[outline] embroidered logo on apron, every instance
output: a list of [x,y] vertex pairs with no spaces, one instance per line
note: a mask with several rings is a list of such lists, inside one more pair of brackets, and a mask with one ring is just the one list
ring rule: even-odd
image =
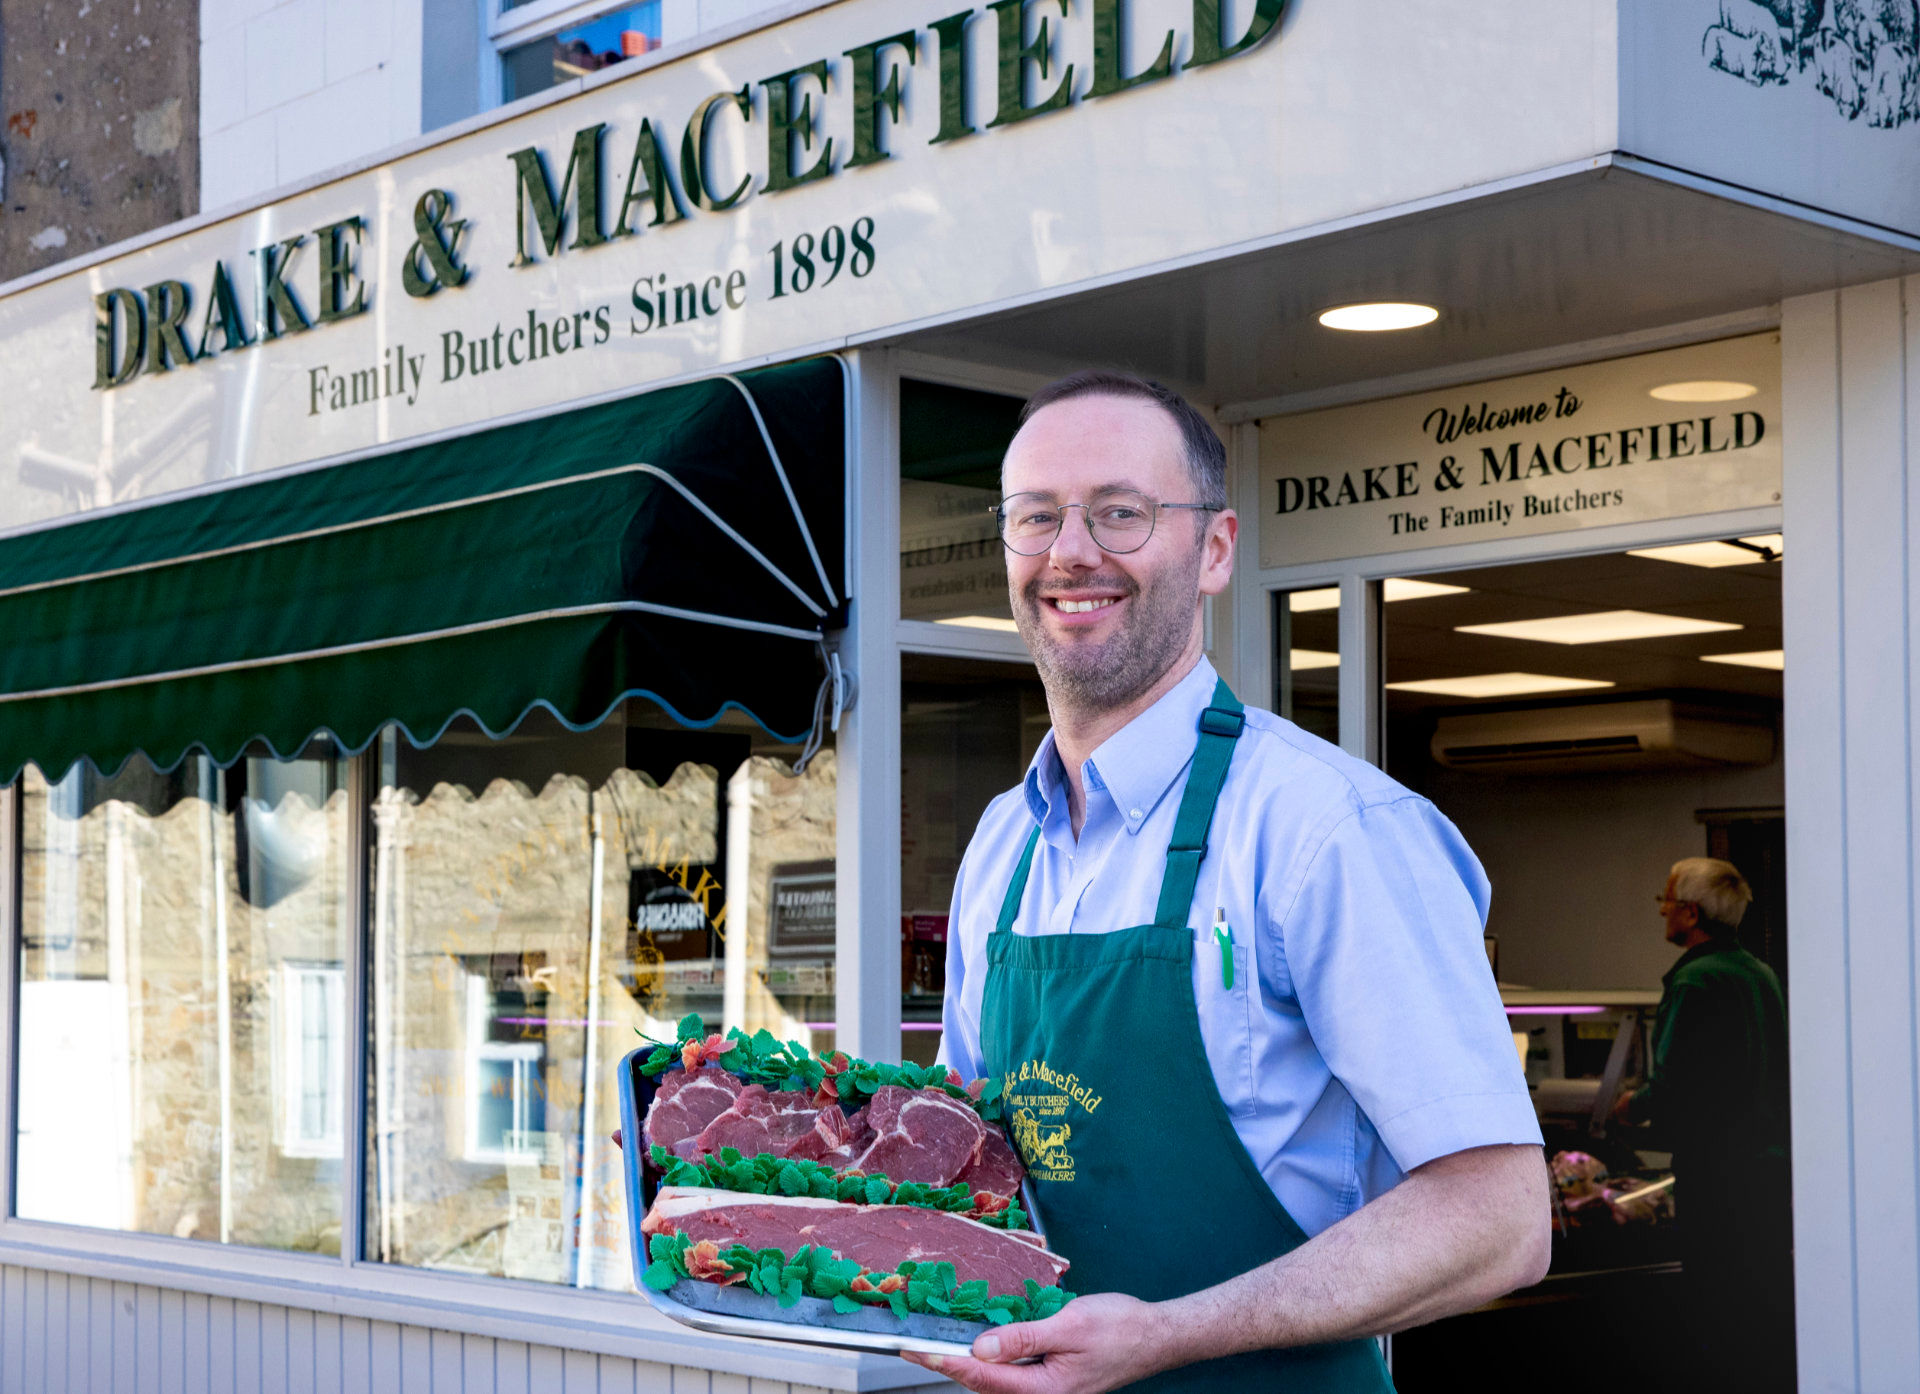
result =
[[1072,1118],[1079,1113],[1092,1114],[1103,1100],[1073,1075],[1055,1070],[1043,1060],[1031,1059],[1005,1074],[1003,1083],[1013,1139],[1031,1176],[1047,1182],[1073,1182],[1077,1165],[1068,1145],[1072,1136]]

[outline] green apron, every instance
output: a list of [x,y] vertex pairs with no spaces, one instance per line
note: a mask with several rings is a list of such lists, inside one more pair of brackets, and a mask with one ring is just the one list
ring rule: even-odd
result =
[[[988,1074],[1004,1080],[1011,1129],[1024,1158],[1048,1242],[1073,1264],[1064,1282],[1075,1293],[1118,1291],[1152,1302],[1186,1295],[1265,1264],[1304,1243],[1307,1237],[1269,1188],[1233,1128],[1205,1052],[1192,985],[1194,931],[1186,924],[1209,828],[1245,713],[1223,681],[1200,720],[1197,746],[1176,820],[1154,924],[1094,935],[1017,935],[1013,931],[1040,834],[1036,828],[1012,879],[989,948],[981,1043]],[[1314,1394],[1391,1394],[1392,1385],[1374,1340],[1245,1353],[1176,1369],[1129,1387],[1138,1391],[1310,1391]]]

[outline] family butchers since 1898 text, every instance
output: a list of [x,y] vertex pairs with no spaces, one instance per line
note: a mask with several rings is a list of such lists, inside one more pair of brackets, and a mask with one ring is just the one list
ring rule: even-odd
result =
[[[1388,504],[1391,531],[1394,536],[1463,527],[1507,524],[1512,518],[1616,507],[1624,500],[1615,475],[1595,480],[1595,472],[1750,450],[1764,441],[1768,426],[1762,413],[1751,410],[1677,419],[1594,432],[1555,434],[1550,423],[1575,415],[1583,402],[1563,386],[1552,400],[1496,409],[1485,403],[1433,408],[1422,422],[1423,431],[1439,448],[1454,447],[1431,462],[1413,460],[1323,474],[1285,475],[1276,481],[1276,513],[1282,516],[1377,503]],[[1568,494],[1475,500],[1471,493],[1449,499],[1426,511],[1435,497],[1496,486],[1562,480],[1581,475],[1583,486]],[[1544,427],[1537,439],[1505,434],[1531,427]],[[1473,437],[1503,437],[1488,444],[1476,444]]]

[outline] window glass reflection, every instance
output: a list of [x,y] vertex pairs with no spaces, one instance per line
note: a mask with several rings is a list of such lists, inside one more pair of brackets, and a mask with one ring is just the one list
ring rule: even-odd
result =
[[607,1138],[619,1125],[613,1069],[643,1036],[671,1041],[679,1017],[697,1011],[717,1030],[737,1025],[830,1047],[833,1021],[834,754],[826,750],[801,777],[791,774],[792,749],[769,745],[758,729],[672,730],[638,703],[590,732],[571,732],[539,713],[502,741],[459,725],[426,750],[389,734],[378,748],[369,884],[372,1064],[369,1086],[368,1257],[395,1263],[596,1288],[631,1290],[618,1155]]
[[22,807],[18,1212],[21,1217],[335,1255],[340,1249],[347,1048],[345,973],[351,931],[346,765],[318,743],[297,760],[245,759],[225,771],[198,756],[163,774],[138,755],[110,779],[81,766],[53,784],[29,768],[17,785]]
[[658,48],[661,41],[660,0],[651,0],[643,4],[622,8],[554,34],[508,50],[501,55],[504,100],[511,101],[615,65]]

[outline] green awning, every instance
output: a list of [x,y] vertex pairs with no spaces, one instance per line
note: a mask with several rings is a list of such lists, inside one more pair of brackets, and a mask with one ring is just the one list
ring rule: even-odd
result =
[[576,729],[599,723],[626,697],[646,696],[687,726],[709,725],[734,706],[783,739],[804,740],[814,723],[827,630],[844,602],[845,381],[839,360],[822,359],[662,390],[332,466],[302,470],[0,540],[0,781],[30,762],[55,779],[83,757],[110,774],[137,750],[164,770],[197,748],[228,764],[256,740],[287,756],[321,732],[360,750],[390,721],[424,745],[464,712],[498,735],[539,704]]

